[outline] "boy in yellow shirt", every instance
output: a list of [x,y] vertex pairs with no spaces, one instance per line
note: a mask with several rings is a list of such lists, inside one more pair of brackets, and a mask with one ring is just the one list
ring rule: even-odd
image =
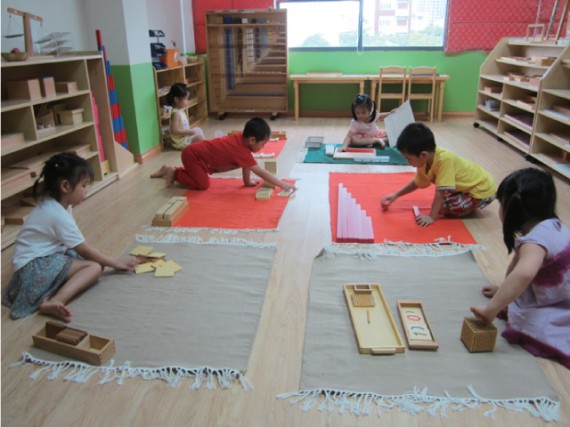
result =
[[490,173],[474,162],[467,160],[448,150],[436,146],[434,135],[428,127],[421,123],[412,123],[403,130],[397,141],[397,148],[408,161],[410,165],[417,168],[416,176],[411,182],[399,190],[382,198],[381,203],[383,209],[387,210],[396,199],[419,188],[426,188],[433,182],[436,186],[436,190],[429,215],[418,215],[415,222],[420,226],[424,227],[434,223],[440,214],[452,217],[462,217],[472,212],[478,208],[482,209],[490,204],[494,199],[496,191],[496,182]]

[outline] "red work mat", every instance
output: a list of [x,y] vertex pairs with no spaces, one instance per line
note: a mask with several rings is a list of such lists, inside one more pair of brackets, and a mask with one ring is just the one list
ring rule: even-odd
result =
[[435,243],[443,239],[463,244],[476,244],[472,236],[461,219],[440,218],[434,223],[427,227],[421,227],[416,224],[412,207],[417,205],[423,215],[429,213],[435,190],[435,185],[425,189],[419,189],[396,200],[387,211],[383,211],[380,204],[381,198],[399,189],[411,181],[415,173],[329,173],[329,193],[332,240],[337,243],[337,233],[338,185],[342,183],[348,191],[372,219],[374,234],[374,243],[395,242],[418,243],[418,244]]
[[283,149],[287,140],[285,139],[280,139],[278,140],[269,140],[265,145],[262,150],[256,153],[254,153],[254,156],[261,154],[273,154],[276,159],[280,153]]
[[[269,230],[277,228],[280,218],[290,198],[278,196],[281,189],[276,187],[270,199],[260,201],[256,200],[255,195],[259,185],[255,187],[245,187],[241,178],[210,178],[210,188],[204,191],[188,190],[184,195],[188,200],[189,205],[187,209],[173,226],[178,227],[202,228],[245,229],[252,229]],[[286,182],[295,182],[290,180]]]

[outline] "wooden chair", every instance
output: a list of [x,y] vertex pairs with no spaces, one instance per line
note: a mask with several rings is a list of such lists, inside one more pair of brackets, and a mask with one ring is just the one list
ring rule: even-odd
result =
[[407,99],[411,101],[418,100],[427,100],[427,114],[431,123],[432,123],[435,109],[436,85],[436,67],[430,67],[422,66],[420,67],[411,67],[409,71]]
[[405,101],[406,95],[406,81],[407,75],[405,67],[397,66],[384,66],[379,68],[379,78],[377,96],[376,102],[378,111],[381,111],[381,103],[383,100],[392,99],[398,100],[398,107]]

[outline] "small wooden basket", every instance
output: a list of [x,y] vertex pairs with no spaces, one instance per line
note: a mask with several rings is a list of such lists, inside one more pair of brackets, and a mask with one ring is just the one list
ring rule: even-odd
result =
[[465,345],[468,351],[472,353],[475,352],[490,352],[494,350],[497,335],[497,331],[496,327],[489,323],[485,323],[475,318],[465,318],[463,324],[461,332],[461,340]]

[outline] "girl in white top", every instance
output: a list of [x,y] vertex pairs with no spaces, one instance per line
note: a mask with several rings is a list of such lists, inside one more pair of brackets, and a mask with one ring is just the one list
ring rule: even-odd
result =
[[352,104],[351,108],[353,119],[351,122],[350,128],[343,142],[342,151],[350,146],[361,147],[370,147],[377,145],[383,148],[387,145],[387,132],[376,124],[380,120],[384,120],[391,112],[385,113],[381,113],[376,110],[375,102],[366,94],[358,94]]
[[[66,304],[76,295],[96,282],[105,266],[121,270],[132,271],[138,260],[132,257],[123,260],[111,258],[87,244],[72,215],[71,208],[82,201],[93,178],[93,172],[87,161],[73,153],[61,153],[53,156],[45,163],[42,173],[33,186],[33,193],[38,203],[25,220],[16,239],[12,265],[15,272],[3,297],[3,303],[11,308],[11,318],[16,319],[30,315],[38,309],[42,313],[54,316],[66,322],[71,321],[72,313]],[[44,192],[38,197],[37,192],[39,179],[44,180]]]
[[198,127],[191,129],[186,111],[188,105],[189,95],[189,91],[187,87],[184,83],[174,83],[171,87],[169,92],[166,97],[167,103],[173,107],[170,119],[170,134],[173,148],[182,150],[191,143],[205,139],[203,131]]

